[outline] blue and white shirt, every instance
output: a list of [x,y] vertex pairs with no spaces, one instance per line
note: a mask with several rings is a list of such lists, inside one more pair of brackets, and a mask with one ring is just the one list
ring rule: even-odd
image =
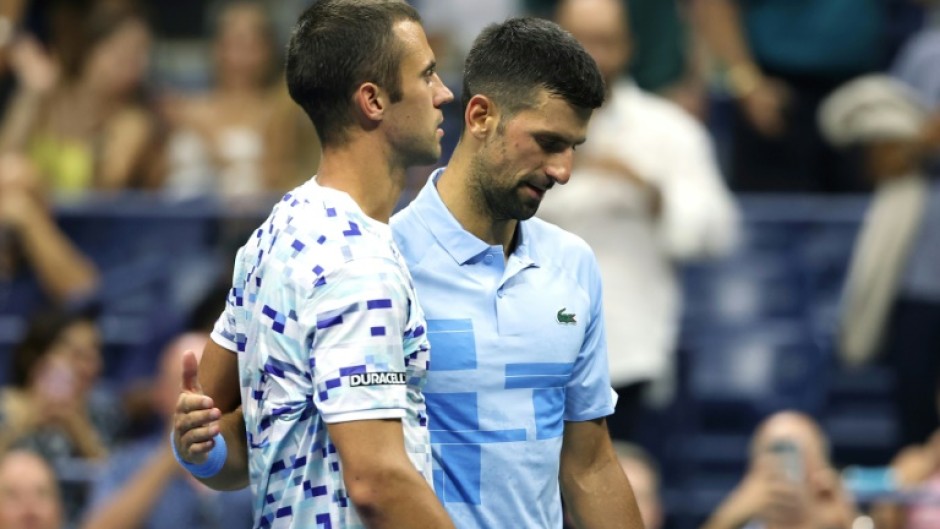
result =
[[313,179],[286,195],[237,255],[232,288],[225,311],[217,323],[211,338],[221,346],[237,352],[248,440],[251,486],[255,497],[255,528],[363,528],[346,492],[339,458],[326,429],[326,423],[371,419],[401,418],[407,452],[420,473],[430,482],[431,461],[425,404],[421,391],[425,381],[429,351],[424,319],[406,266],[394,243],[388,226],[367,217],[347,194],[318,185]]
[[564,421],[586,421],[612,414],[614,402],[608,375],[599,270],[591,250],[581,239],[537,218],[519,223],[519,243],[507,261],[500,246],[491,246],[464,230],[442,202],[436,188],[439,170],[408,207],[391,219],[392,230],[414,278],[428,322],[429,337],[434,350],[425,396],[428,406],[434,464],[434,489],[459,529],[514,527],[562,528],[562,517],[558,477]]

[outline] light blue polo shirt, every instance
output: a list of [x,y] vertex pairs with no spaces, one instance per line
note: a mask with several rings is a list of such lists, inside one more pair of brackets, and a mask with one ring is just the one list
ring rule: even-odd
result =
[[562,517],[558,476],[564,421],[583,421],[611,415],[615,405],[609,383],[599,270],[592,252],[583,240],[537,218],[519,223],[519,242],[513,254],[505,261],[500,246],[490,246],[463,229],[442,202],[435,185],[441,173],[439,169],[410,205],[391,219],[393,234],[411,271],[427,320],[432,356],[425,392],[431,434],[434,489],[459,529],[515,527],[562,528]]

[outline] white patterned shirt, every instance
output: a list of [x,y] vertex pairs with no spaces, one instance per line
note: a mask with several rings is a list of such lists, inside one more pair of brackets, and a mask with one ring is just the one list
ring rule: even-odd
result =
[[255,497],[255,528],[333,529],[363,527],[345,491],[340,461],[325,424],[356,420],[401,418],[407,452],[419,472],[430,482],[431,462],[423,388],[429,355],[425,323],[410,276],[386,225],[367,217],[347,194],[319,185],[312,179],[285,196],[237,255],[232,288],[225,311],[217,323],[211,339],[238,355],[243,408],[248,436],[251,486]]

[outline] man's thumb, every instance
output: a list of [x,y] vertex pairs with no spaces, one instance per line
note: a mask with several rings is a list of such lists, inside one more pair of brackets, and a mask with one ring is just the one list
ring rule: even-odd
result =
[[198,364],[195,353],[192,351],[188,350],[183,353],[182,360],[182,390],[202,394],[202,389],[198,381]]

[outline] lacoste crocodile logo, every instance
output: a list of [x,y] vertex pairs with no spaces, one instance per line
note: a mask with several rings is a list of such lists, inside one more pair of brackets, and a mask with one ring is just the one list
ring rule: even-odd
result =
[[577,322],[575,318],[577,316],[573,313],[565,313],[566,308],[561,308],[557,313],[557,321],[562,324],[576,324]]

